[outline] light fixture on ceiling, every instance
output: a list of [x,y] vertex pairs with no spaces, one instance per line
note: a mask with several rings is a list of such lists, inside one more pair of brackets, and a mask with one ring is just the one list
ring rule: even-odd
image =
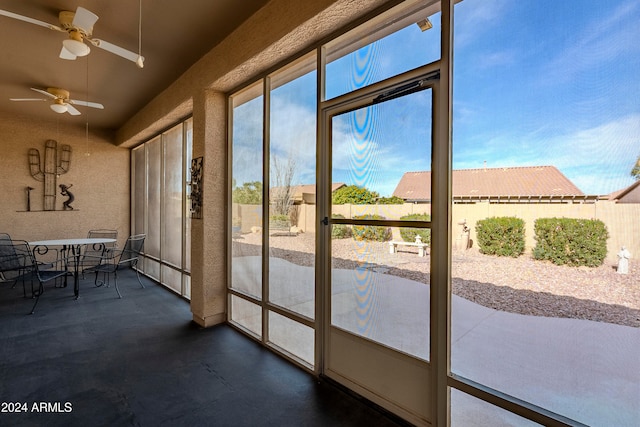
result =
[[67,112],[68,108],[66,104],[64,103],[62,99],[59,98],[54,101],[54,103],[50,105],[50,108],[57,113],[63,113]]
[[63,45],[65,49],[77,57],[85,56],[90,53],[90,47],[83,42],[82,35],[77,31],[70,31],[70,38],[63,41]]
[[416,23],[417,24],[422,32],[426,31],[432,28],[433,26],[431,22],[428,18],[426,18]]

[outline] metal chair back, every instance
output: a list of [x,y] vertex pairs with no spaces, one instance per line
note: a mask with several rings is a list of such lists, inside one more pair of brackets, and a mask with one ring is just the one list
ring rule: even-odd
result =
[[[59,251],[46,248],[36,248],[34,253],[26,241],[10,240],[12,241],[0,240],[0,271],[6,274],[13,273],[13,280],[20,278],[29,278],[37,280],[39,285],[37,289],[32,289],[32,294],[35,299],[31,312],[33,313],[41,295],[44,291],[44,283],[60,278],[64,279],[66,285],[67,276],[69,272],[68,267],[68,260],[61,256]],[[35,254],[48,255],[54,258],[45,263],[39,262]]]
[[120,255],[120,258],[117,263],[120,265],[124,265],[129,264],[130,267],[135,268],[137,265],[139,258],[143,251],[146,234],[139,234],[137,235],[133,235],[128,238],[122,251]]

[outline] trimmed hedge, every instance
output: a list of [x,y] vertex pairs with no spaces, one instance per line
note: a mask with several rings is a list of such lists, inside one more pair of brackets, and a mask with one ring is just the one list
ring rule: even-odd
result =
[[[415,242],[416,235],[420,235],[422,243],[430,244],[430,238],[431,230],[427,228],[406,228],[402,227],[400,230],[400,234],[403,240],[407,242]],[[400,220],[409,220],[430,221],[430,214],[410,214],[401,217]]]
[[[369,226],[353,225],[352,230],[353,238],[358,241],[366,240],[371,241],[378,241],[382,242],[390,240],[391,236],[391,229],[383,226]],[[368,215],[355,216],[354,219],[372,219],[381,220],[386,218],[378,215],[372,215],[368,214]]]
[[609,234],[604,223],[600,220],[596,220],[565,218],[538,218],[534,224],[534,229],[536,245],[533,251],[534,258],[540,260],[548,260],[558,265],[581,266],[596,267],[602,265],[607,254],[607,241]]
[[[347,238],[352,236],[351,228],[344,224],[333,224],[331,230],[331,239],[338,239]],[[332,214],[332,218],[345,219],[344,215],[338,214]]]
[[525,224],[524,220],[514,217],[491,217],[477,222],[475,228],[480,253],[501,256],[519,257],[524,251],[525,247]]

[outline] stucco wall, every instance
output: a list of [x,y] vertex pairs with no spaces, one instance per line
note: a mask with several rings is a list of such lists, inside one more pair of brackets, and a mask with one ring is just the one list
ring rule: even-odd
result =
[[[24,117],[12,117],[4,115],[0,119],[0,132],[3,150],[0,159],[0,182],[2,186],[2,201],[0,205],[0,232],[8,232],[14,239],[29,240],[86,236],[87,230],[99,228],[118,229],[119,240],[122,244],[129,233],[129,208],[130,202],[129,181],[129,150],[116,147],[106,136],[90,134],[88,144],[84,128],[68,127],[64,122],[64,116],[48,122],[36,122]],[[58,141],[58,151],[61,145],[66,144],[71,146],[72,151],[70,167],[68,173],[58,176],[56,186],[56,211],[43,211],[44,183],[36,180],[29,173],[28,152],[31,147],[39,150],[42,163],[45,155],[45,142],[50,139]],[[73,211],[62,211],[62,204],[67,198],[60,195],[59,184],[73,185],[69,190],[74,196]],[[31,212],[27,212],[27,187],[33,187],[31,194]]]

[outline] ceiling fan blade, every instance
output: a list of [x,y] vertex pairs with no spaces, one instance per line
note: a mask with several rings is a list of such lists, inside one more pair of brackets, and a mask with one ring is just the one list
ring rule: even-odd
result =
[[4,10],[0,10],[0,15],[2,15],[15,19],[30,23],[54,30],[63,32],[67,32],[65,30],[55,25],[51,24],[35,19],[24,16],[17,14]]
[[104,107],[102,104],[93,102],[84,101],[78,100],[73,100],[71,99],[67,102],[70,104],[79,105],[100,109],[104,109]]
[[88,41],[95,46],[102,49],[122,57],[131,61],[137,64],[141,69],[143,66],[144,58],[140,55],[108,42],[98,39],[91,39],[87,38]]
[[49,101],[48,99],[44,99],[38,98],[39,99],[33,98],[10,98],[11,101]]
[[74,60],[78,57],[72,53],[63,46],[61,49],[59,56],[62,59],[70,60]]
[[80,115],[81,113],[74,107],[68,103],[66,103],[67,111],[70,115]]
[[92,12],[82,7],[77,7],[72,24],[73,26],[84,30],[89,36],[93,29],[94,23],[100,18]]
[[43,90],[35,88],[31,88],[31,90],[35,91],[44,95],[48,97],[53,99],[57,99],[57,96],[48,92],[48,91]]

